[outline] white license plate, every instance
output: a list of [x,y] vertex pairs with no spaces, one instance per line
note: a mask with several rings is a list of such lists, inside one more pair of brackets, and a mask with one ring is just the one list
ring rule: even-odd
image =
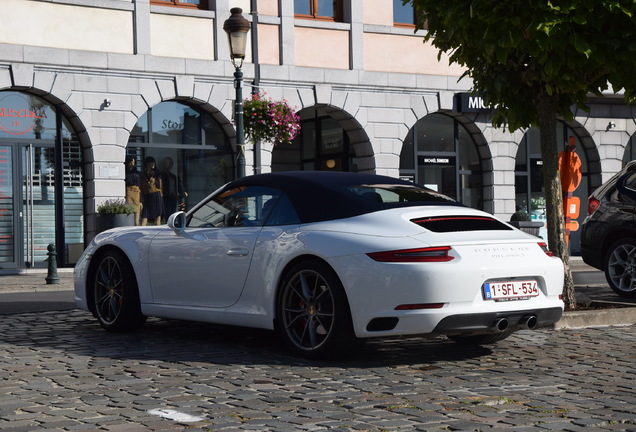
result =
[[537,296],[539,295],[538,285],[536,280],[516,280],[512,281],[508,281],[485,283],[483,286],[484,296],[486,300],[501,300],[520,299]]

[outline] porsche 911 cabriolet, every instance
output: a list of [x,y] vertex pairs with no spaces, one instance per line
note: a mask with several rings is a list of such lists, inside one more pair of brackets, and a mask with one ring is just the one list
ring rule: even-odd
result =
[[370,174],[333,172],[280,172],[245,177],[226,184],[187,212],[177,212],[169,217],[167,225],[119,228],[96,235],[76,265],[74,277],[77,306],[92,313],[103,328],[110,331],[130,331],[140,328],[148,317],[189,320],[274,330],[292,351],[310,358],[325,357],[337,351],[346,351],[358,339],[406,335],[445,335],[459,343],[488,344],[503,340],[515,331],[551,325],[559,320],[563,313],[562,288],[564,272],[562,262],[549,251],[543,240],[521,231],[483,211],[469,208],[435,191],[400,179]]

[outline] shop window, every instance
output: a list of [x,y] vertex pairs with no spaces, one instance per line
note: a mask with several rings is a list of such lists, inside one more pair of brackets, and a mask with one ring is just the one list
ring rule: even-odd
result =
[[357,171],[357,165],[354,153],[352,151],[347,133],[342,127],[339,121],[317,110],[301,110],[301,132],[290,145],[277,145],[272,156],[272,171],[304,170],[309,171]]
[[227,136],[218,123],[211,115],[179,102],[163,102],[153,107],[140,117],[130,136],[127,151],[127,157],[134,159],[137,172],[143,176],[144,161],[149,157],[153,158],[162,177],[162,190],[164,203],[163,220],[179,208],[188,209],[234,177],[234,167],[231,147]]
[[[540,134],[537,128],[532,127],[525,134],[519,146],[516,157],[515,170],[515,184],[516,210],[524,211],[530,214],[532,220],[546,223],[546,206],[545,191],[543,185],[543,163],[540,146]],[[586,215],[587,198],[589,194],[588,167],[587,155],[574,131],[564,123],[559,123],[557,127],[557,140],[559,153],[564,150],[569,139],[574,137],[576,153],[581,161],[582,178],[578,187],[572,193],[577,200],[574,204],[575,208],[571,209],[577,217],[572,218],[576,221],[570,232],[570,254],[576,254],[580,253],[580,232],[579,228]],[[547,229],[545,225],[540,231],[540,236],[547,240]]]
[[636,144],[635,142],[636,138],[633,134],[630,139],[623,155],[623,165],[625,165],[631,161],[636,160]]
[[460,123],[452,118],[442,114],[431,114],[419,120],[407,136],[404,142],[400,158],[400,177],[433,189],[459,201],[468,206],[475,208],[483,208],[483,186],[481,162],[476,146],[471,136]]
[[343,13],[342,0],[294,0],[294,8],[295,16],[299,18],[333,21],[342,21]]
[[[84,182],[81,146],[69,120],[63,116],[61,109],[36,96],[21,92],[3,91],[0,95],[0,217],[0,269],[23,267],[46,267],[48,258],[47,246],[54,243],[58,253],[58,266],[74,264],[83,249],[84,237],[83,186]],[[61,214],[57,211],[58,206],[62,208]],[[55,163],[59,156],[61,164]]]
[[208,8],[208,0],[150,0],[150,3],[154,5],[171,6],[200,9],[207,10]]

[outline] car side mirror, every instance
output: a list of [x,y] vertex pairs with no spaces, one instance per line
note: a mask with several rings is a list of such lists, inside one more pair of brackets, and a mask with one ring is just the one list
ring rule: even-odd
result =
[[167,225],[178,235],[184,232],[186,227],[186,214],[182,210],[178,212],[174,213],[168,218]]

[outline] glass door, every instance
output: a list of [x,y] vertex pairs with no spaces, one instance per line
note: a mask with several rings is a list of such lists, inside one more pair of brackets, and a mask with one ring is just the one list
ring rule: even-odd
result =
[[13,268],[17,266],[16,230],[16,209],[14,197],[13,164],[13,147],[8,145],[0,145],[0,268]]
[[45,267],[48,259],[48,245],[55,243],[56,226],[55,207],[55,191],[54,149],[53,144],[45,145],[38,143],[38,145],[28,144],[21,146],[21,172],[22,176],[21,189],[21,200],[22,230],[24,234],[23,253],[25,267]]

